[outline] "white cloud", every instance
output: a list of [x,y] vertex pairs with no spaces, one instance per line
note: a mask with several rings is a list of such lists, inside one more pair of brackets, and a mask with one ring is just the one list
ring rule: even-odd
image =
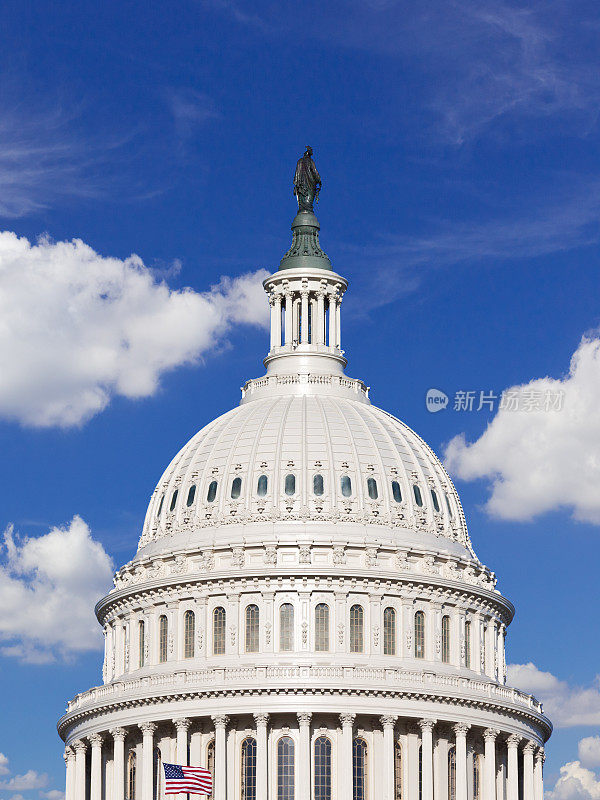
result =
[[9,527],[4,533],[4,545],[0,550],[0,640],[6,644],[0,649],[3,655],[34,663],[39,663],[100,647],[101,635],[93,610],[96,601],[110,588],[113,571],[111,560],[100,543],[92,538],[89,527],[76,515],[68,526],[52,528],[47,534],[34,538],[26,537],[19,539]]
[[65,794],[63,791],[55,789],[44,792],[40,792],[40,797],[44,797],[48,800],[64,800]]
[[[528,520],[542,513],[563,508],[570,508],[575,519],[600,524],[600,494],[598,490],[600,479],[600,416],[598,412],[598,397],[600,393],[600,338],[592,336],[583,338],[571,361],[569,373],[562,379],[544,377],[510,389],[518,394],[520,409],[532,397],[541,400],[541,408],[532,411],[500,409],[481,437],[469,445],[462,434],[453,438],[445,449],[445,463],[453,473],[464,480],[488,479],[491,493],[486,505],[489,514],[505,519]],[[562,410],[543,410],[546,396],[556,398],[562,392]]]
[[578,744],[578,753],[579,759],[583,766],[588,768],[600,766],[600,736],[596,735],[597,736],[586,737],[580,740]]
[[8,766],[9,760],[4,754],[0,752],[0,775],[4,775],[9,774],[10,770]]
[[550,673],[539,670],[532,662],[525,664],[508,664],[507,669],[508,683],[537,697],[543,704],[545,712],[557,728],[564,728],[582,725],[600,726],[600,675],[596,676],[592,686],[583,687],[570,685]]
[[546,800],[600,800],[600,781],[595,773],[583,767],[579,761],[567,762],[560,769],[560,775],[553,789],[544,793]]
[[46,786],[48,782],[48,777],[46,773],[40,774],[33,770],[28,770],[24,775],[16,775],[5,781],[0,781],[0,790],[7,790],[24,791],[42,788]]
[[260,282],[268,275],[264,269],[232,279],[226,278],[203,294],[190,289],[172,290],[134,255],[124,260],[100,255],[82,241],[56,242],[41,238],[35,245],[11,232],[0,233],[0,416],[31,426],[72,426],[81,424],[105,408],[115,394],[136,399],[156,393],[162,373],[196,361],[219,345],[234,324],[266,325],[268,308]]

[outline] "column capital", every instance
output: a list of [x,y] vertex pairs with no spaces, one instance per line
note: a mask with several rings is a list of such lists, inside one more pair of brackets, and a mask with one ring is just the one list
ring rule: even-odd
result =
[[256,725],[267,725],[270,716],[269,713],[264,712],[260,712],[253,715]]
[[384,728],[389,727],[393,728],[398,717],[395,715],[384,715],[380,717],[380,723]]
[[496,729],[489,728],[484,730],[483,735],[485,742],[490,741],[493,743],[496,739],[500,732],[500,731]]
[[347,712],[343,712],[339,716],[342,726],[352,726],[356,717],[356,714]]
[[214,715],[211,718],[213,722],[216,729],[225,729],[229,721],[229,716],[222,714]]
[[507,744],[509,748],[518,748],[519,745],[522,739],[521,735],[515,734],[510,734],[507,739]]
[[466,737],[467,734],[471,726],[466,723],[457,723],[452,726],[454,733],[456,737]]
[[109,733],[112,735],[115,742],[120,741],[124,741],[126,734],[126,729],[118,727],[110,730]]
[[539,746],[535,753],[535,761],[539,761],[543,764],[545,760],[545,751],[543,747]]
[[66,746],[63,755],[65,762],[72,760],[75,756],[74,749],[70,746]]
[[530,752],[532,755],[536,747],[536,745],[533,741],[529,740],[525,745],[523,749],[523,752],[529,754]]
[[425,730],[432,731],[437,721],[436,719],[423,718],[418,721],[418,725],[423,733]]
[[182,717],[184,718],[179,718],[173,719],[173,723],[178,731],[181,730],[187,731],[191,724],[191,720],[188,718]]
[[310,725],[312,717],[312,712],[297,712],[297,718],[300,725]]
[[92,747],[101,747],[103,740],[103,736],[99,733],[93,733],[87,737]]
[[153,736],[157,728],[157,724],[152,722],[145,722],[138,725],[144,736],[150,735]]
[[72,744],[72,745],[76,752],[77,753],[83,752],[84,754],[87,749],[87,743],[82,739],[76,739]]

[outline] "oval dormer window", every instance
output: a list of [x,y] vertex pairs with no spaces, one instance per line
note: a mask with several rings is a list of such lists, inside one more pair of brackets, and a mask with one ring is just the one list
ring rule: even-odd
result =
[[195,498],[196,490],[196,486],[192,484],[189,489],[187,498],[186,503],[187,507],[190,507],[193,503]]
[[257,484],[257,494],[260,498],[266,496],[267,492],[268,484],[268,480],[267,476],[263,474],[259,476]]
[[414,496],[417,506],[422,507],[423,505],[423,501],[421,491],[419,486],[415,484],[413,487]]
[[341,478],[341,492],[344,497],[350,497],[352,493],[352,489],[351,478],[347,475],[343,475]]
[[322,496],[324,492],[324,485],[323,476],[320,474],[315,474],[313,478],[313,491],[316,496]]
[[402,503],[402,494],[399,482],[397,481],[392,481],[392,494],[393,498],[396,503]]
[[161,513],[164,501],[164,493],[161,497],[158,508],[157,515],[155,516],[159,517]]
[[175,509],[178,495],[178,489],[176,489],[173,493],[171,500],[170,507],[170,511],[172,511]]
[[239,499],[241,492],[242,481],[241,477],[235,477],[232,483],[231,490],[231,499]]
[[370,499],[374,500],[378,499],[378,491],[376,479],[370,477],[367,481],[367,486],[368,494]]
[[436,492],[432,488],[431,493],[431,495],[434,508],[435,511],[439,513],[440,511],[440,507],[438,497]]
[[217,491],[217,485],[218,487],[217,481],[212,481],[209,485],[207,495],[207,502],[210,503],[214,502],[216,497]]
[[291,496],[295,494],[296,488],[296,480],[294,474],[287,474],[285,477],[285,495]]

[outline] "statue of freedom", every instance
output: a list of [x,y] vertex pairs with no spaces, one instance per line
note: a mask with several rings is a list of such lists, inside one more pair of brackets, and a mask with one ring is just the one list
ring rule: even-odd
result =
[[304,155],[298,160],[295,173],[293,187],[293,192],[297,198],[299,211],[304,211],[313,212],[313,202],[318,199],[318,195],[322,185],[320,176],[312,158],[313,151],[311,147],[307,145]]

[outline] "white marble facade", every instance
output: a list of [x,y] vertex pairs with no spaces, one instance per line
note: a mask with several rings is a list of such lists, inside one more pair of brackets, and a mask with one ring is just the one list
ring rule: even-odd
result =
[[67,800],[158,800],[162,795],[161,762],[208,766],[214,773],[214,800],[542,800],[544,747],[552,728],[536,699],[506,685],[504,640],[515,610],[496,588],[496,576],[475,556],[458,495],[439,459],[411,428],[370,403],[368,387],[344,375],[340,306],[347,282],[330,269],[317,269],[312,261],[307,268],[281,269],[264,282],[271,306],[271,337],[265,376],[244,384],[241,405],[204,427],[173,459],[152,495],[136,556],[116,574],[114,588],[95,608],[105,636],[103,684],[74,697],[57,727],[65,743]]

